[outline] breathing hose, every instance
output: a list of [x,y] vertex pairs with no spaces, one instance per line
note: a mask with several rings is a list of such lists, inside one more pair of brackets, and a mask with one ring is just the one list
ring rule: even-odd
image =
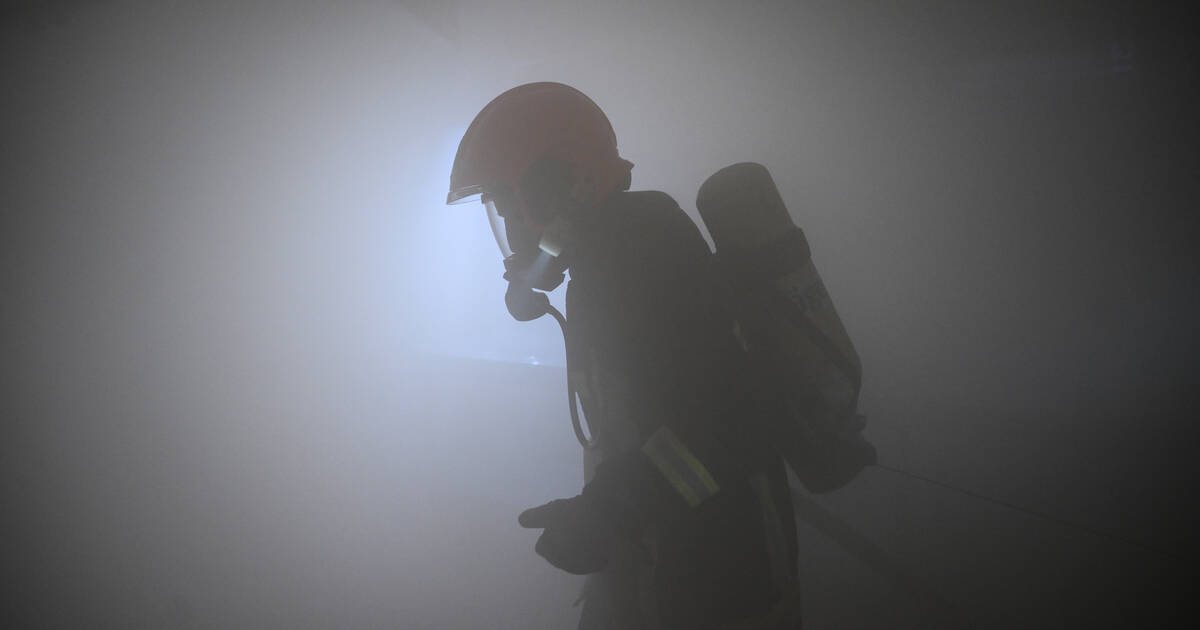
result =
[[[574,383],[574,374],[570,367],[570,353],[567,351],[567,383],[568,403],[574,432],[577,439],[585,450],[589,450],[595,447],[594,435],[590,440],[584,433],[578,408],[577,393]],[[547,311],[559,324],[563,334],[565,348],[567,343],[567,326],[565,316],[552,305],[547,305]]]

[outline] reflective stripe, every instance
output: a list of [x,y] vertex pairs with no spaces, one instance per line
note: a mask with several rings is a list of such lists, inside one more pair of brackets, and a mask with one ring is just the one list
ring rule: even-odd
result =
[[719,487],[707,470],[699,461],[678,439],[668,427],[662,426],[643,444],[642,450],[687,503],[691,507],[696,507],[718,491]]

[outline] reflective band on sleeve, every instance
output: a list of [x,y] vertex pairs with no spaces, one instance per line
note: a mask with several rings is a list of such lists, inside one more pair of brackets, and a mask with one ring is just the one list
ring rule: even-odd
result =
[[691,507],[696,507],[718,491],[719,487],[708,471],[667,426],[662,426],[643,444],[642,450],[687,503]]

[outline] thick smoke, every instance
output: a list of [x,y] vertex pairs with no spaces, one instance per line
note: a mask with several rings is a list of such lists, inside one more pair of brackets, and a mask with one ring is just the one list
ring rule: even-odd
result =
[[481,207],[443,207],[450,161],[465,125],[493,95],[527,80],[562,80],[588,93],[611,117],[637,189],[666,190],[697,220],[696,187],[720,166],[751,159],[772,169],[866,367],[862,406],[884,465],[818,502],[883,551],[898,573],[881,570],[808,524],[800,524],[807,627],[1056,627],[1097,620],[1157,626],[1183,598],[1175,575],[1196,552],[1190,503],[1195,334],[1196,63],[1172,15],[1128,10],[818,2],[533,2],[198,3],[180,2],[29,3],[4,13],[3,206],[6,389],[0,451],[8,579],[4,613],[18,627],[552,628],[573,626],[580,582],[541,562],[514,516],[525,507],[579,491],[582,467],[565,408],[561,337],[553,320],[514,323],[504,310],[502,266]]

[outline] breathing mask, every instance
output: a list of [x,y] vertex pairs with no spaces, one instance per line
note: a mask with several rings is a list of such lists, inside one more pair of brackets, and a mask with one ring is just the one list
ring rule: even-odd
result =
[[545,294],[533,291],[552,291],[564,281],[567,264],[563,254],[569,247],[571,231],[569,221],[562,215],[553,218],[549,224],[539,229],[531,224],[517,208],[515,201],[511,196],[485,194],[482,198],[497,245],[504,259],[504,279],[510,283],[504,299],[511,315],[519,321],[530,321],[546,313],[549,302]]

